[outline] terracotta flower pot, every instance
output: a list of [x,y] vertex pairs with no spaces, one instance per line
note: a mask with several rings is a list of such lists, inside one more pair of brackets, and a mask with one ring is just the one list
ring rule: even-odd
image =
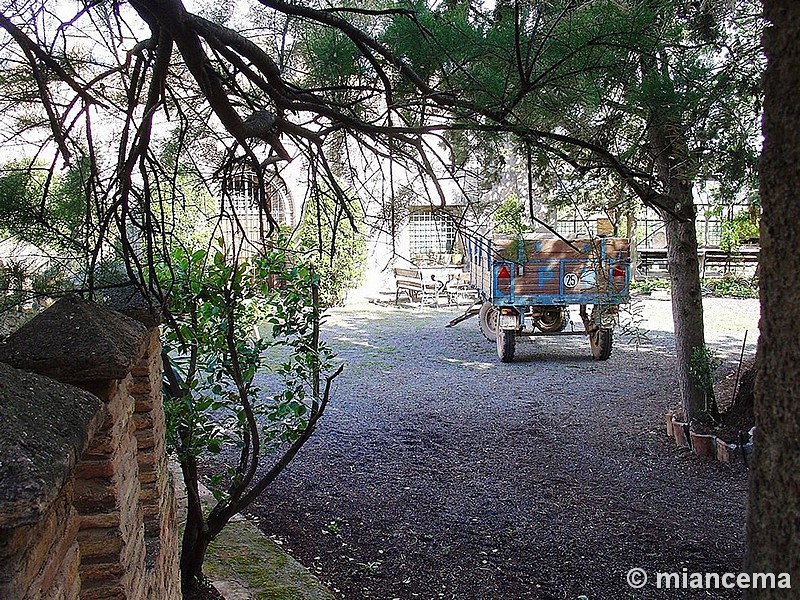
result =
[[673,435],[677,446],[682,447],[688,447],[689,445],[685,432],[686,423],[679,422],[673,419],[672,425],[673,429]]
[[690,434],[692,444],[692,448],[695,454],[699,457],[716,457],[716,439],[714,435],[699,434],[692,431]]
[[719,462],[729,463],[735,455],[734,453],[737,446],[728,444],[723,440],[717,437],[716,442],[716,457]]

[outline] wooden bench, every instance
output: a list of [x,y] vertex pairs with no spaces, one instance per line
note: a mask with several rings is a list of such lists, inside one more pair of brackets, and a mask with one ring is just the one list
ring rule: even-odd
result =
[[667,272],[667,252],[666,248],[641,248],[636,251],[638,259],[637,271],[642,275],[646,277],[650,276],[650,271],[653,270],[658,274],[663,274]]
[[701,277],[706,277],[706,270],[711,269],[722,270],[723,273],[749,266],[754,269],[757,267],[760,253],[760,248],[740,248],[728,253],[718,248],[700,248],[698,254]]
[[[716,247],[699,247],[698,256],[701,278],[710,275],[707,271],[721,270],[725,272],[733,270],[740,270],[745,267],[757,268],[760,250],[758,247],[743,247],[728,253]],[[638,249],[639,269],[643,275],[648,276],[650,271],[654,269],[665,272],[667,271],[667,251],[665,247],[658,249]]]
[[395,268],[394,273],[396,285],[396,304],[399,304],[400,295],[403,294],[412,302],[419,302],[423,304],[432,300],[434,304],[438,304],[438,298],[440,294],[444,293],[444,283],[431,278],[425,279],[422,272],[416,269],[411,269]]

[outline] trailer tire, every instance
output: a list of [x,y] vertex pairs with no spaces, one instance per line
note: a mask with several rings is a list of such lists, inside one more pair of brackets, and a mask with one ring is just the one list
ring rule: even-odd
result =
[[613,342],[613,329],[599,328],[589,335],[589,339],[593,357],[595,360],[604,361],[611,357]]
[[548,310],[539,318],[535,320],[534,324],[539,330],[545,333],[553,333],[563,331],[566,327],[569,321],[568,312],[566,308],[557,307],[556,309]]
[[512,361],[514,357],[515,347],[515,340],[516,336],[514,330],[502,330],[498,329],[496,337],[497,353],[501,362],[508,363]]
[[495,342],[497,338],[497,329],[498,311],[496,307],[487,301],[481,305],[478,316],[479,327],[481,332],[486,339],[492,342]]

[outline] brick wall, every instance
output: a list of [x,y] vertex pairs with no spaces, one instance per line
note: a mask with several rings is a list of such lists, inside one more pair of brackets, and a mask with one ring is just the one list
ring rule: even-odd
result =
[[65,298],[24,326],[0,347],[0,478],[0,598],[9,600],[33,598],[138,599],[170,600],[180,598],[177,527],[174,490],[166,459],[162,397],[159,329],[153,321],[143,323],[122,314],[76,298]]

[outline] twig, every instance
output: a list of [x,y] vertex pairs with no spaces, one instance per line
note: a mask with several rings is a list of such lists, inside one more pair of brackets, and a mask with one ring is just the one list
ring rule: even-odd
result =
[[745,332],[740,355],[740,359],[738,364],[737,373],[731,399],[731,407],[734,404],[739,383],[740,379],[741,369],[747,340],[748,330],[745,330]]

